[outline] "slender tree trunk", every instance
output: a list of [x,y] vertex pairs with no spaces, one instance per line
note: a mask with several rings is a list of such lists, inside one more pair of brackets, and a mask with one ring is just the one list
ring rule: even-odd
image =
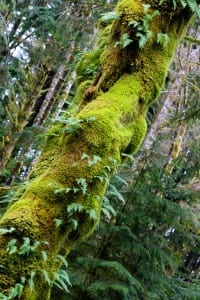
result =
[[[181,89],[179,91],[179,100],[176,104],[177,108],[176,109],[177,114],[181,116],[181,113],[187,110],[193,90],[191,92],[191,88],[187,83],[187,75],[191,73],[195,67],[195,63],[198,64],[199,57],[198,53],[199,52],[194,50],[191,44],[189,44],[186,50],[185,46],[183,49],[180,46],[179,54],[180,66],[184,69],[185,73],[184,77],[178,76],[177,80],[181,78],[182,78],[182,81],[186,80],[185,86],[184,87],[180,85]],[[165,169],[166,173],[170,174],[172,173],[175,166],[176,159],[179,157],[184,141],[185,134],[187,129],[187,122],[186,124],[184,120],[180,120],[176,126],[176,130],[174,139],[171,144],[171,147],[169,153],[167,162],[165,166]],[[191,57],[193,62],[192,64],[191,60]],[[185,55],[187,52],[187,56]]]
[[68,96],[73,84],[76,77],[76,73],[74,69],[73,71],[71,71],[69,75],[67,77],[67,81],[64,88],[59,97],[59,102],[55,112],[53,115],[53,117],[57,118],[61,112],[65,102]]
[[[25,91],[22,91],[23,89],[22,85],[21,88],[18,92],[19,93],[21,92],[22,99],[22,103],[18,108],[16,103],[15,108],[16,111],[12,112],[9,111],[9,102],[8,103],[8,115],[10,115],[10,121],[4,126],[8,126],[8,134],[4,137],[4,141],[5,141],[3,146],[0,150],[0,175],[5,167],[11,156],[16,144],[18,141],[23,130],[27,124],[32,113],[33,108],[35,99],[41,92],[42,87],[44,82],[47,76],[42,72],[42,74],[38,74],[38,78],[37,79],[33,77],[33,74],[27,72],[28,74],[26,79],[30,87],[30,95],[28,99],[24,99]],[[16,96],[15,94],[11,94],[11,98],[10,101],[12,106],[12,102],[15,103],[15,99],[11,99]],[[30,79],[30,83],[28,82]]]
[[141,169],[144,163],[144,158],[149,155],[153,148],[153,146],[157,138],[160,131],[166,122],[169,114],[170,109],[173,107],[174,103],[177,103],[179,100],[179,94],[183,80],[186,75],[186,70],[180,69],[173,84],[170,87],[170,89],[166,98],[165,98],[161,108],[157,115],[156,119],[155,120],[151,126],[147,136],[146,137],[142,146],[143,154],[140,155],[139,158],[134,161],[133,166],[133,170],[137,171]]
[[[145,115],[149,105],[159,94],[162,87],[177,44],[183,34],[191,16],[190,9],[179,7],[175,10],[171,7],[171,2],[166,1],[163,8],[159,5],[159,1],[152,1],[152,6],[148,13],[152,14],[153,10],[160,10],[160,15],[155,16],[149,25],[152,32],[152,37],[143,48],[139,48],[136,30],[127,24],[131,21],[140,21],[145,18],[147,14],[141,1],[137,0],[133,1],[125,0],[119,2],[116,10],[119,14],[119,19],[114,21],[106,30],[110,35],[105,37],[105,29],[94,53],[87,54],[83,57],[77,69],[79,78],[87,79],[88,68],[97,65],[99,72],[92,82],[82,82],[79,87],[76,96],[71,118],[66,119],[66,125],[60,124],[55,125],[49,133],[45,149],[31,176],[31,180],[25,191],[18,191],[19,200],[11,206],[1,220],[0,226],[3,233],[0,237],[1,250],[0,255],[1,266],[0,271],[0,290],[4,293],[8,293],[10,288],[21,282],[24,286],[21,299],[40,300],[49,299],[51,286],[61,262],[60,255],[67,255],[75,243],[79,242],[90,234],[94,229],[99,219],[102,198],[107,185],[107,180],[116,166],[116,162],[121,162],[121,152],[135,152],[140,146],[146,132]],[[157,43],[157,33],[164,32],[169,36],[170,46],[165,47]],[[31,247],[27,253],[26,237],[30,239]],[[130,45],[124,45],[127,33],[131,41]],[[109,41],[104,51],[105,40]]]
[[[59,82],[64,81],[67,75],[66,74],[66,65],[69,64],[72,58],[71,56],[72,56],[71,52],[65,56],[65,64],[62,64],[58,69],[55,75],[52,80],[50,87],[48,90],[47,95],[46,93],[45,98],[43,101],[41,108],[36,116],[34,121],[34,125],[39,125],[43,124],[44,120],[46,119],[50,112],[55,101],[56,95],[58,95],[59,92],[62,86],[62,84],[61,83],[59,88],[58,88]],[[72,49],[73,52],[75,46],[73,42]],[[70,70],[70,74],[72,71],[73,70]]]
[[51,107],[54,102],[56,90],[57,85],[59,84],[60,80],[63,80],[63,78],[65,71],[65,66],[61,65],[58,69],[52,80],[49,88],[47,94],[46,94],[41,106],[34,120],[34,125],[38,125],[38,126],[42,124],[49,112]]

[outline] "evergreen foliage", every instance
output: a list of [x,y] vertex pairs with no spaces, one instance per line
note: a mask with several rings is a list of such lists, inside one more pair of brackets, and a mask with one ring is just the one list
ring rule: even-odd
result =
[[[198,3],[196,0],[173,0],[171,1],[175,10],[179,4],[180,5],[183,7],[187,7],[188,6],[192,12],[198,13],[197,14],[199,17],[200,15],[200,13]],[[167,1],[165,0],[161,0],[160,3],[161,4],[162,4]]]
[[[99,228],[87,242],[75,249],[69,259],[70,264],[72,288],[66,299],[127,299],[188,299],[199,299],[198,274],[197,270],[199,266],[197,253],[200,253],[200,238],[198,234],[199,223],[198,216],[191,204],[198,203],[198,195],[184,190],[181,187],[194,178],[199,171],[199,159],[200,151],[198,145],[193,142],[183,150],[189,154],[180,156],[176,162],[173,174],[169,176],[163,172],[164,156],[160,154],[163,141],[161,140],[155,145],[156,150],[148,159],[146,165],[136,177],[130,169],[130,163],[121,169],[121,175],[124,180],[132,178],[132,182],[128,187],[113,178],[112,183],[123,195],[125,203],[119,201],[118,197],[112,195],[109,201],[117,213],[111,218],[107,215],[103,215]],[[197,254],[190,261],[188,256],[190,252]]]
[[[4,1],[0,3],[0,69],[2,75],[0,79],[0,132],[1,136],[0,141],[0,185],[9,184],[14,183],[15,177],[19,181],[27,175],[31,166],[31,162],[34,158],[36,153],[40,153],[44,142],[45,130],[41,127],[35,126],[35,121],[38,114],[45,104],[45,98],[55,77],[58,76],[58,82],[52,95],[52,100],[47,109],[54,113],[59,103],[60,99],[65,93],[68,78],[81,54],[89,49],[87,48],[93,44],[93,25],[98,16],[105,11],[106,5],[97,4],[92,0],[87,3],[84,1],[38,1],[31,0],[27,1]],[[44,137],[38,140],[38,134]],[[46,121],[44,117],[41,126]],[[88,37],[92,41],[88,43]],[[62,74],[58,69],[62,68]],[[17,169],[20,161],[21,166]],[[87,39],[87,47],[85,42]]]

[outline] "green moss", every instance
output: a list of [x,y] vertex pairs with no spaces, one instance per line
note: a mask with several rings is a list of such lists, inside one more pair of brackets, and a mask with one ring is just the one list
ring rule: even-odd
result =
[[99,49],[93,52],[89,52],[83,55],[83,56],[78,64],[76,68],[77,75],[77,79],[78,83],[82,82],[83,81],[91,79],[95,75],[98,70],[99,66],[99,59],[102,52],[102,49]]
[[[110,32],[111,26],[109,25],[104,28],[100,30],[100,36],[96,43],[94,51],[85,53],[77,65],[76,69],[77,73],[77,80],[78,84],[79,84],[84,81],[86,82],[94,77],[100,70],[100,58],[102,53],[106,47],[108,43],[108,39]],[[77,99],[77,94],[74,101],[76,102],[80,100]]]
[[[139,104],[140,84],[138,76],[126,74],[120,78],[113,87],[111,87],[109,91],[101,95],[94,101],[90,103],[82,110],[78,116],[83,120],[89,117],[95,117],[96,121],[91,124],[91,126],[86,126],[83,131],[84,137],[84,141],[88,144],[90,149],[97,152],[100,156],[105,154],[112,156],[114,153],[119,159],[119,153],[116,153],[116,148],[119,151],[126,148],[134,135],[139,130],[134,130],[135,126],[139,126],[140,122],[137,121],[145,118],[145,111],[141,113]],[[140,136],[142,141],[144,136]],[[142,126],[144,129],[144,120]],[[143,130],[145,134],[145,130]],[[139,139],[138,142],[140,144]]]
[[138,0],[139,1],[125,0],[120,0],[117,6],[117,11],[121,14],[122,14],[127,18],[132,18],[139,15],[142,16],[144,13],[143,3],[142,2]]
[[128,146],[125,150],[125,153],[129,153],[133,154],[137,152],[139,149],[146,134],[147,128],[147,126],[145,118],[142,116],[140,116],[132,127],[131,129],[133,133],[131,140]]
[[98,40],[97,39],[96,48],[98,48],[104,50],[108,44],[110,32],[111,30],[111,25],[108,25],[102,29],[101,27],[100,30],[100,36]]
[[77,89],[76,94],[73,100],[73,105],[77,105],[81,104],[82,100],[83,102],[84,97],[84,93],[89,86],[90,86],[92,82],[91,80],[87,80],[85,81],[84,81],[79,85]]

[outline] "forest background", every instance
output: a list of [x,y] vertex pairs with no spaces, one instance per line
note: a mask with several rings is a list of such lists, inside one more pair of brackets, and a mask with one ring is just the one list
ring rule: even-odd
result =
[[[64,280],[52,281],[44,271],[43,274],[49,284],[54,284],[51,299],[89,299],[120,299],[124,300],[141,299],[200,299],[199,276],[200,257],[199,200],[200,189],[199,166],[200,148],[199,119],[200,115],[199,92],[200,75],[199,70],[199,19],[196,14],[190,23],[187,33],[179,45],[159,99],[151,105],[147,114],[148,132],[141,149],[134,155],[124,152],[124,164],[116,167],[104,197],[100,224],[90,238],[75,247],[66,260],[62,258],[64,263],[59,274]],[[69,124],[74,128],[78,125],[70,118],[66,120],[63,115],[68,109],[73,98],[78,84],[76,69],[82,55],[95,47],[96,37],[101,23],[111,22],[116,16],[111,14],[117,1],[31,1],[0,1],[0,67],[1,71],[0,86],[1,99],[0,104],[0,207],[2,215],[15,199],[14,195],[17,189],[26,185],[32,169],[42,151],[49,131],[55,122]],[[98,71],[91,63],[85,71],[89,79]],[[57,218],[56,226],[60,226],[62,221]],[[42,258],[47,259],[45,250]]]

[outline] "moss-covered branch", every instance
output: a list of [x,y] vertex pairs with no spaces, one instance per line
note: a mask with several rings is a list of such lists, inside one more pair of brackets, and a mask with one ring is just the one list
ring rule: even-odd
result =
[[186,40],[192,43],[200,45],[200,39],[198,39],[188,35],[187,35],[183,38]]
[[[63,116],[61,123],[55,124],[50,132],[44,151],[32,174],[30,183],[21,197],[11,206],[3,217],[0,224],[1,231],[0,240],[1,249],[0,256],[1,265],[0,270],[0,290],[7,295],[12,287],[20,283],[23,287],[21,299],[49,299],[50,288],[62,261],[58,259],[67,255],[74,244],[87,237],[94,229],[99,219],[102,199],[110,176],[115,168],[117,163],[121,163],[121,152],[131,153],[137,151],[146,133],[146,126],[145,115],[149,105],[159,94],[162,87],[177,44],[184,33],[191,14],[188,8],[173,10],[168,2],[164,2],[164,8],[159,5],[159,1],[152,1],[152,6],[148,8],[148,14],[153,14],[154,10],[159,10],[159,14],[155,14],[148,26],[151,36],[141,49],[138,43],[138,36],[139,27],[129,26],[135,22],[142,23],[147,13],[144,8],[144,4],[139,0],[122,0],[117,4],[116,13],[120,16],[103,31],[96,50],[82,58],[77,69],[80,84],[71,111],[71,117]],[[166,46],[159,44],[157,39],[158,33],[166,34],[170,40]],[[125,47],[121,47],[119,42],[124,34],[132,41]],[[91,69],[97,75],[91,76]],[[29,247],[25,244],[29,238]],[[24,251],[27,246],[29,250]]]

